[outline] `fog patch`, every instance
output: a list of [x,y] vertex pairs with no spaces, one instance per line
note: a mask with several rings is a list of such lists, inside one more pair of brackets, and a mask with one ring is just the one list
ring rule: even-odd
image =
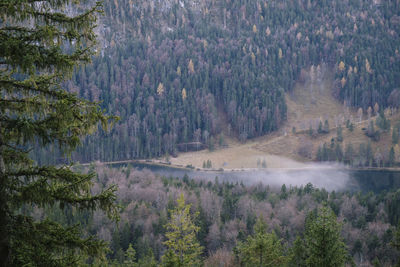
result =
[[357,190],[358,186],[355,180],[350,178],[350,172],[343,165],[335,164],[307,164],[306,166],[298,168],[288,168],[252,169],[229,171],[224,171],[182,170],[170,168],[162,168],[150,169],[156,173],[168,177],[177,177],[181,178],[186,174],[191,178],[197,180],[201,180],[214,182],[217,176],[219,182],[226,182],[233,183],[240,182],[249,186],[260,183],[274,187],[280,187],[284,184],[287,186],[304,186],[309,183],[318,188],[323,188],[329,191]]
[[309,183],[318,188],[324,188],[329,191],[340,191],[349,189],[349,186],[353,187],[357,185],[350,185],[350,174],[344,169],[324,168],[295,169],[291,170],[259,170],[240,174],[237,178],[247,185],[251,185],[256,183],[260,183],[274,187],[280,187],[284,184],[288,186],[303,186]]

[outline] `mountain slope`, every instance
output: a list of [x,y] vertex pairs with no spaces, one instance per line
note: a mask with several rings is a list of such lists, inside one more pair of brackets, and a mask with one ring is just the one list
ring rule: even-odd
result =
[[102,133],[85,141],[85,145],[74,157],[78,161],[107,160],[160,156],[167,153],[176,154],[181,143],[200,142],[206,146],[213,146],[217,141],[221,132],[221,124],[218,109],[222,110],[229,124],[230,133],[242,141],[267,134],[280,128],[288,116],[285,94],[292,92],[296,80],[303,80],[301,69],[325,64],[334,71],[334,96],[350,105],[359,106],[365,110],[376,103],[383,107],[400,103],[400,93],[398,87],[400,76],[399,34],[400,30],[399,1],[299,1],[271,2],[255,1],[134,1],[121,0],[105,2],[105,15],[99,28],[101,51],[93,64],[79,71],[67,86],[81,96],[89,99],[102,101],[102,106],[110,112],[121,116],[121,121],[110,134]]

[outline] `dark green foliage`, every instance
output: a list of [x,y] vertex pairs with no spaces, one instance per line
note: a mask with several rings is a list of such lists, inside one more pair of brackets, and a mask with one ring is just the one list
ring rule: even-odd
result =
[[311,219],[307,222],[305,234],[306,262],[308,266],[323,266],[327,267],[332,266],[344,266],[348,258],[347,254],[348,254],[346,247],[342,240],[342,237],[340,236],[341,226],[337,221],[336,217],[330,208],[326,207],[322,207],[318,212],[317,217]]
[[354,160],[354,151],[353,147],[351,143],[350,143],[348,144],[347,145],[345,151],[344,158],[344,162],[349,165],[352,165]]
[[330,129],[329,127],[329,123],[328,120],[325,120],[323,128],[323,133],[329,133]]
[[262,168],[267,168],[266,160],[264,158],[261,165]]
[[313,136],[313,129],[311,124],[310,124],[308,132],[309,136]]
[[399,138],[399,136],[400,128],[394,127],[393,126],[392,135],[392,144],[398,144]]
[[306,250],[304,238],[297,236],[294,242],[290,252],[291,252],[290,257],[289,266],[298,267],[306,267],[307,265],[306,261],[307,257],[307,252]]
[[235,250],[237,256],[241,266],[284,266],[287,260],[283,253],[283,249],[280,241],[274,233],[268,233],[266,224],[260,217],[256,223],[254,227],[254,235],[249,236],[244,242],[239,242]]
[[381,129],[385,131],[390,130],[390,120],[387,119],[385,115],[383,110],[382,109],[378,116],[376,120],[376,125]]
[[396,192],[388,194],[386,202],[386,206],[388,215],[389,222],[394,225],[397,225],[400,221],[400,190],[397,190]]
[[284,183],[281,187],[280,198],[283,199],[287,199],[288,195],[286,186]]
[[342,142],[343,140],[343,132],[342,127],[340,124],[338,128],[337,126],[337,135],[336,139],[338,142]]
[[[393,240],[392,240],[391,244],[399,253],[400,251],[400,220],[397,225],[396,230],[394,234]],[[396,265],[397,267],[400,266],[400,259],[397,259],[397,263]]]
[[[88,62],[95,51],[96,36],[93,30],[101,7],[98,3],[87,9],[80,7],[70,1],[46,1],[39,4],[35,1],[3,1],[0,5],[1,22],[8,21],[0,26],[0,59],[1,63],[0,84],[0,232],[0,261],[3,266],[73,266],[79,261],[84,261],[87,256],[101,258],[105,251],[105,243],[93,237],[83,238],[77,226],[59,224],[49,219],[46,213],[41,220],[34,220],[29,213],[36,209],[70,209],[71,215],[77,211],[102,209],[111,217],[116,216],[116,208],[114,203],[116,187],[111,186],[92,196],[91,189],[93,174],[80,174],[73,171],[70,166],[40,166],[30,158],[29,151],[35,147],[39,149],[48,146],[55,146],[62,152],[63,162],[76,148],[87,134],[94,132],[100,124],[106,129],[113,117],[105,116],[97,103],[90,102],[64,90],[62,86],[65,80],[71,76],[75,66]],[[62,12],[67,5],[72,12],[67,14]]]
[[348,128],[350,132],[353,132],[354,128],[354,124],[352,123],[351,122]]
[[237,209],[237,205],[239,198],[237,195],[233,194],[231,190],[230,189],[224,189],[221,217],[222,222],[226,222],[236,218]]
[[394,165],[395,161],[395,152],[393,147],[392,146],[389,152],[389,156],[387,164],[390,168],[391,167]]
[[319,121],[319,124],[317,132],[320,134],[323,133],[323,128],[322,121]]
[[369,122],[368,128],[365,133],[367,136],[371,138],[375,141],[379,141],[380,139],[380,134],[379,130],[375,130],[374,123],[371,119]]
[[337,161],[340,162],[343,160],[343,152],[340,144],[337,143],[335,149],[335,153]]

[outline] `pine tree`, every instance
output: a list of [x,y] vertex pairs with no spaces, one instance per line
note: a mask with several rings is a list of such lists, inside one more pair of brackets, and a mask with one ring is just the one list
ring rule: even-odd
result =
[[193,224],[193,219],[190,213],[190,205],[186,205],[184,197],[182,193],[177,200],[177,205],[172,211],[170,209],[171,217],[166,227],[167,231],[165,235],[167,239],[164,243],[168,249],[166,253],[162,258],[162,262],[164,266],[200,266],[200,256],[203,250],[196,238],[196,235],[200,228]]
[[[89,62],[95,51],[96,36],[93,30],[102,5],[97,4],[81,13],[75,2],[67,0],[41,2],[26,0],[19,1],[3,1],[0,5],[1,22],[8,21],[0,26],[0,57],[1,61],[0,84],[0,261],[3,266],[72,266],[87,256],[96,256],[104,253],[105,243],[92,237],[82,238],[78,226],[63,226],[47,218],[38,221],[32,218],[28,212],[20,212],[21,206],[26,210],[34,208],[63,208],[68,206],[77,210],[104,210],[110,217],[116,216],[114,187],[107,188],[98,195],[92,195],[90,189],[93,174],[80,174],[73,171],[70,166],[40,166],[30,158],[29,150],[35,147],[45,148],[51,145],[58,148],[66,157],[79,145],[82,138],[97,129],[99,121],[105,129],[113,117],[105,116],[97,104],[79,98],[74,94],[64,91],[61,83],[71,76],[75,66]],[[65,12],[66,6],[78,12]]]
[[340,234],[341,230],[341,225],[337,221],[336,216],[330,208],[325,206],[319,209],[317,217],[311,219],[307,222],[305,236],[305,244],[307,257],[306,261],[308,266],[319,266],[323,267],[338,266],[344,266],[348,257],[348,252]]
[[245,242],[239,242],[235,249],[235,253],[236,253],[242,266],[284,266],[287,261],[286,257],[283,254],[283,249],[280,241],[274,233],[268,233],[266,224],[260,217],[256,223],[254,227],[254,235],[247,238]]

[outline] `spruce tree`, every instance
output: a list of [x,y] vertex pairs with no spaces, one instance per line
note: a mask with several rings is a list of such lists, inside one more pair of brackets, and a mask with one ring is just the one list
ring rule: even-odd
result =
[[280,241],[274,233],[268,233],[266,224],[260,217],[256,223],[254,227],[254,236],[249,236],[245,242],[239,242],[235,250],[240,262],[241,266],[285,266],[287,260],[283,253],[283,249]]
[[348,257],[348,253],[346,247],[340,234],[341,230],[341,225],[337,221],[336,216],[330,208],[325,206],[319,209],[317,217],[310,219],[306,226],[305,239],[305,244],[307,257],[306,262],[308,266],[329,267],[332,266],[344,266]]
[[103,210],[110,216],[116,216],[114,186],[107,188],[98,195],[92,195],[90,189],[94,174],[82,174],[74,172],[70,166],[46,166],[40,165],[30,158],[29,151],[34,147],[46,148],[50,145],[56,147],[67,157],[80,143],[82,138],[98,128],[99,121],[105,129],[114,118],[104,115],[98,104],[81,99],[63,89],[63,81],[69,78],[77,65],[89,62],[95,51],[96,36],[93,30],[101,7],[98,3],[86,10],[77,5],[76,1],[64,0],[33,1],[29,0],[7,0],[0,3],[0,183],[0,261],[3,266],[74,266],[85,257],[98,255],[104,251],[105,243],[93,237],[83,238],[78,226],[64,226],[47,218],[37,221],[24,211],[36,208],[63,208],[68,206],[76,210]]
[[394,145],[398,143],[399,139],[399,128],[395,127],[393,127],[392,134],[392,144],[394,144]]

